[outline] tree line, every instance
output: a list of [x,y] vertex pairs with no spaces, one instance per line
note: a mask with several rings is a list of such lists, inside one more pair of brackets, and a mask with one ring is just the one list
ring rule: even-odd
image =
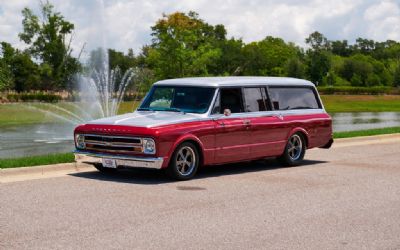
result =
[[[133,67],[137,69],[137,80],[149,87],[152,82],[161,79],[196,76],[287,76],[307,79],[321,86],[355,86],[360,87],[383,86],[400,86],[400,43],[392,40],[381,42],[359,38],[352,45],[346,40],[329,40],[317,30],[305,39],[307,49],[277,37],[267,36],[263,40],[247,43],[235,37],[228,38],[226,29],[223,24],[212,25],[201,19],[196,12],[183,13],[177,12],[168,15],[164,15],[152,27],[152,40],[150,44],[143,46],[136,55],[131,48],[127,53],[108,48],[110,68],[118,67],[123,71]],[[73,40],[74,25],[66,19],[47,1],[41,5],[41,12],[39,16],[27,7],[22,10],[23,31],[18,36],[28,47],[24,50],[17,49],[5,41],[1,42],[0,59],[0,90],[14,90],[18,92],[33,90],[73,90],[74,75],[87,71],[94,63],[101,52],[100,49],[91,51],[89,61],[81,64],[80,55],[82,51],[75,58],[72,54],[71,44]]]

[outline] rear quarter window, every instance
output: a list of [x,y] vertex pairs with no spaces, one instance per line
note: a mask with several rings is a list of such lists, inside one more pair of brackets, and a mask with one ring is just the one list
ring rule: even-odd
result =
[[309,87],[269,87],[269,93],[272,104],[275,110],[283,110],[304,109],[317,109],[321,108],[321,107],[314,89]]

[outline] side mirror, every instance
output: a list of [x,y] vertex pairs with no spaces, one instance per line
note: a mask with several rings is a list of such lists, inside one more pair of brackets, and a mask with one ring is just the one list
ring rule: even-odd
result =
[[224,109],[224,113],[223,111],[224,116],[230,116],[231,114],[231,110],[229,109]]

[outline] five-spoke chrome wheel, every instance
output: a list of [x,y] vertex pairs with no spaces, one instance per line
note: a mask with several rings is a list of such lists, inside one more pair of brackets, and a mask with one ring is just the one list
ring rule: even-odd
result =
[[302,140],[298,134],[295,134],[289,138],[288,143],[288,153],[290,158],[294,161],[298,160],[302,154],[303,146]]
[[175,150],[168,167],[166,171],[171,177],[177,180],[188,180],[194,176],[197,170],[200,163],[200,158],[198,150],[196,146],[191,142],[184,142],[178,146]]
[[177,169],[181,175],[185,176],[190,175],[193,171],[196,165],[196,155],[194,151],[191,147],[187,146],[183,146],[185,147],[181,147],[176,155],[176,163]]
[[306,143],[304,137],[304,135],[300,133],[294,133],[294,134],[290,136],[288,140],[286,145],[285,150],[282,155],[278,158],[283,164],[288,165],[290,166],[299,164],[303,159],[305,154],[306,148]]

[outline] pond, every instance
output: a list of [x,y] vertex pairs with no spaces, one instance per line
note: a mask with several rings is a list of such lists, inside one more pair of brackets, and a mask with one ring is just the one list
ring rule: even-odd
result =
[[[67,152],[71,152],[75,149],[72,137],[73,126],[64,124],[44,123],[45,124],[25,125],[19,125],[0,127],[0,158],[8,158],[56,153]],[[334,131],[349,131],[389,127],[400,126],[400,112],[363,112],[359,113],[336,113],[332,114]]]

